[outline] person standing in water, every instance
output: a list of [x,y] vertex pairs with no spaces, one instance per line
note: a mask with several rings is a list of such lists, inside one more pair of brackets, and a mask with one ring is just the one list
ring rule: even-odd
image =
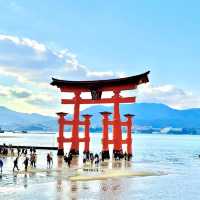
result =
[[15,161],[14,159],[14,164],[13,171],[14,173],[15,167],[19,172],[18,163],[18,157],[16,157]]
[[47,167],[50,168],[53,164],[53,159],[50,153],[48,153],[47,156]]
[[71,158],[69,154],[67,161],[69,169],[70,168],[71,162]]
[[24,161],[25,169],[26,173],[27,171],[29,160],[27,156]]
[[3,162],[0,158],[0,168],[2,174]]

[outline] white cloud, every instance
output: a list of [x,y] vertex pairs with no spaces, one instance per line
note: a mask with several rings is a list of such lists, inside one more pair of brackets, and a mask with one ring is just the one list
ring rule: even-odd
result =
[[[7,106],[15,110],[25,112],[36,112],[53,115],[57,111],[63,111],[68,109],[68,112],[72,112],[72,107],[60,106],[60,95],[58,90],[54,87],[50,86],[51,77],[73,80],[104,79],[119,77],[125,77],[126,73],[120,72],[107,71],[99,72],[95,71],[80,63],[76,55],[67,49],[59,50],[53,50],[47,47],[46,45],[34,40],[27,38],[20,38],[15,36],[5,35],[0,35],[0,78],[7,80],[5,85],[0,85],[0,104]],[[200,107],[200,97],[191,93],[178,88],[172,85],[153,86],[149,84],[145,84],[137,88],[136,95],[139,102],[151,102],[164,103],[175,108],[181,108]],[[8,77],[12,77],[13,80],[9,83]],[[133,93],[128,92],[129,95]]]
[[77,56],[66,49],[59,51],[57,51],[50,49],[43,44],[31,39],[27,38],[19,38],[15,36],[4,35],[0,35],[0,68],[1,74],[9,75],[15,77],[18,81],[23,82],[31,82],[44,83],[49,82],[52,76],[59,78],[66,79],[77,79],[75,80],[84,79],[91,79],[108,78],[115,77],[118,75],[111,71],[105,72],[99,72],[93,71],[84,65],[80,64],[77,58]]
[[8,107],[19,112],[23,112],[30,113],[37,112],[43,114],[50,115],[54,115],[56,109],[59,109],[59,103],[60,103],[59,99],[59,95],[55,96],[54,97],[53,93],[46,91],[48,92],[41,91],[39,90],[36,92],[15,86],[10,86],[0,85],[0,105],[3,106]]
[[[1,104],[8,105],[24,112],[40,111],[42,113],[51,114],[56,112],[56,110],[60,108],[60,95],[55,87],[50,86],[51,78],[52,77],[63,79],[76,80],[101,79],[112,78],[118,76],[118,74],[111,71],[99,72],[90,69],[86,66],[80,63],[76,55],[71,52],[67,49],[59,50],[53,50],[47,47],[46,45],[34,40],[27,38],[21,38],[14,36],[0,34],[0,78],[7,80],[8,76],[15,80],[15,87],[13,87],[13,80],[10,86],[7,87],[1,86],[3,88],[0,93],[0,96],[6,96],[6,101],[1,100]],[[69,112],[71,112],[73,108],[69,108]],[[5,85],[9,85],[8,80]],[[27,106],[22,107],[23,104]]]
[[186,91],[177,87],[173,85],[169,85],[153,86],[150,84],[147,84],[139,86],[136,94],[137,96],[137,100],[140,102],[146,102],[159,103],[163,103],[168,105],[174,108],[181,109],[187,108],[200,107],[200,96],[193,93],[189,91]]
[[15,36],[5,35],[0,34],[0,41],[7,41],[13,43],[17,45],[19,45],[32,48],[33,49],[38,53],[42,53],[46,51],[46,49],[45,45],[34,40],[33,40],[26,38],[21,39]]

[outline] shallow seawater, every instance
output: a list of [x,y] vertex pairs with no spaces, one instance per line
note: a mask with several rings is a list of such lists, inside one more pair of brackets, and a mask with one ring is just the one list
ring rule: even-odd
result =
[[[32,200],[55,199],[59,200],[66,199],[125,199],[148,200],[172,200],[176,199],[184,200],[193,199],[195,200],[200,199],[200,192],[199,188],[200,182],[200,160],[197,155],[200,154],[200,136],[178,135],[152,135],[136,134],[134,137],[134,159],[129,163],[122,162],[121,164],[109,163],[107,168],[111,169],[136,171],[151,172],[158,174],[151,176],[143,176],[117,177],[99,180],[81,181],[70,181],[69,177],[73,176],[79,169],[82,165],[82,161],[77,159],[73,161],[71,170],[66,166],[61,170],[57,170],[61,166],[66,164],[57,159],[56,152],[52,152],[54,155],[54,162],[52,170],[47,170],[46,165],[46,155],[47,151],[38,151],[38,156],[37,169],[31,173],[21,173],[17,174],[12,172],[13,157],[4,158],[4,170],[2,176],[0,176],[0,200],[14,199],[19,200]],[[15,134],[19,137],[0,137],[0,144],[8,143],[24,145],[56,146],[56,135],[51,135]],[[96,133],[92,134],[91,148],[93,152],[99,152],[101,148],[100,142],[101,138],[101,134]],[[20,170],[23,170],[23,157],[19,162]]]

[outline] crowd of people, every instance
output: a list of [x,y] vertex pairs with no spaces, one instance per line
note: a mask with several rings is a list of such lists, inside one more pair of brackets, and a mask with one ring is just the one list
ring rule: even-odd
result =
[[[19,171],[18,162],[20,157],[22,156],[24,157],[24,161],[23,162],[25,171],[27,171],[29,165],[29,163],[32,168],[36,168],[36,164],[37,158],[36,149],[31,147],[30,149],[24,148],[20,149],[18,146],[17,151],[17,156],[14,160],[13,165],[13,171],[14,173],[15,169],[18,171]],[[28,149],[30,152],[29,157],[28,154]]]
[[[17,147],[16,149],[16,153],[15,155],[14,149],[12,146],[12,145],[7,146],[6,144],[2,144],[4,145],[0,147],[0,155],[3,157],[5,157],[9,155],[14,156],[16,156],[13,162],[13,172],[21,170],[19,168],[19,159],[20,157],[24,158],[23,163],[22,163],[24,166],[24,170],[26,171],[28,170],[28,166],[33,167],[31,168],[36,168],[37,158],[36,149],[31,147],[29,148],[21,148]],[[46,160],[47,158],[47,167],[50,168],[52,167],[53,163],[53,157],[52,153],[47,153]],[[3,166],[4,164],[3,159],[0,158],[0,170],[1,174],[3,170]]]
[[[0,147],[0,155],[6,156],[10,153],[11,156],[16,156],[13,162],[13,172],[17,170],[18,171],[20,170],[18,165],[20,156],[24,159],[22,164],[24,165],[24,170],[27,171],[29,166],[33,168],[36,168],[37,158],[36,149],[31,147],[29,148],[21,148],[17,147],[16,149],[16,153],[15,155],[14,149],[11,144],[8,146],[4,144],[4,145]],[[105,154],[101,152],[99,154],[95,153],[96,154],[89,152],[83,152],[83,164],[87,163],[85,162],[90,162],[92,166],[94,163],[97,167],[101,161],[102,162],[109,157],[111,156],[109,155],[105,155],[110,153],[109,152],[105,152],[107,153]],[[129,161],[131,157],[131,155],[129,155],[125,152],[124,154],[123,151],[113,151],[113,159],[118,160],[124,159]],[[73,158],[73,154],[74,153],[70,152],[65,154],[64,159],[68,166],[69,167],[71,166],[71,162]],[[47,168],[51,168],[53,165],[53,157],[52,153],[47,153],[46,158],[47,164]],[[0,157],[0,172],[2,173],[3,166],[4,164],[2,159]]]
[[0,147],[0,155],[7,156],[8,156],[9,151],[11,154],[11,156],[14,156],[14,148],[13,150],[12,145],[6,146],[6,144],[2,144],[4,145]]
[[115,160],[119,160],[124,159],[128,161],[130,161],[130,160],[132,156],[133,155],[127,154],[127,153],[125,150],[124,154],[122,150],[120,151],[114,151],[113,149],[113,156]]
[[[96,154],[89,152],[84,152],[83,155],[83,162],[84,164],[89,161],[91,164],[92,166],[93,164],[94,163],[97,167],[101,161],[102,163],[105,159],[109,159],[111,157],[109,156],[105,156],[105,154],[101,152],[99,154],[95,153]],[[132,155],[127,154],[126,151],[124,154],[123,151],[113,151],[113,159],[117,160],[121,160],[123,159],[127,161],[131,161],[130,160],[132,156]]]
[[100,154],[95,153],[97,154],[95,154],[88,152],[84,152],[83,155],[83,161],[84,165],[88,160],[91,164],[91,165],[96,164],[94,165],[98,165],[100,161],[103,161],[101,152]]
[[73,155],[70,151],[67,155],[67,152],[64,157],[64,161],[68,164],[68,167],[70,167],[72,159],[73,159]]

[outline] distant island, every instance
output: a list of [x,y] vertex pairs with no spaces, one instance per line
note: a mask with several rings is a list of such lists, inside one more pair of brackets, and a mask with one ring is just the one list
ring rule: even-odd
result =
[[[153,134],[157,133],[166,134],[200,134],[200,108],[196,108],[183,110],[177,110],[163,104],[149,103],[138,103],[134,104],[126,104],[121,106],[120,109],[122,115],[127,113],[136,114],[134,122],[135,126],[134,132],[138,133],[144,133]],[[33,131],[49,132],[53,132],[57,131],[57,117],[46,116],[34,113],[32,114],[22,113],[11,110],[5,107],[0,107],[0,125],[1,131],[12,131],[10,132],[22,131],[26,132]],[[105,106],[101,105],[96,105],[83,110],[80,115],[89,113],[93,115],[91,122],[91,132],[101,132],[102,128],[102,118],[99,112],[106,111],[112,112],[112,107]],[[65,130],[70,131],[70,127]],[[126,118],[121,118],[124,120]],[[71,115],[68,116],[71,118]]]

